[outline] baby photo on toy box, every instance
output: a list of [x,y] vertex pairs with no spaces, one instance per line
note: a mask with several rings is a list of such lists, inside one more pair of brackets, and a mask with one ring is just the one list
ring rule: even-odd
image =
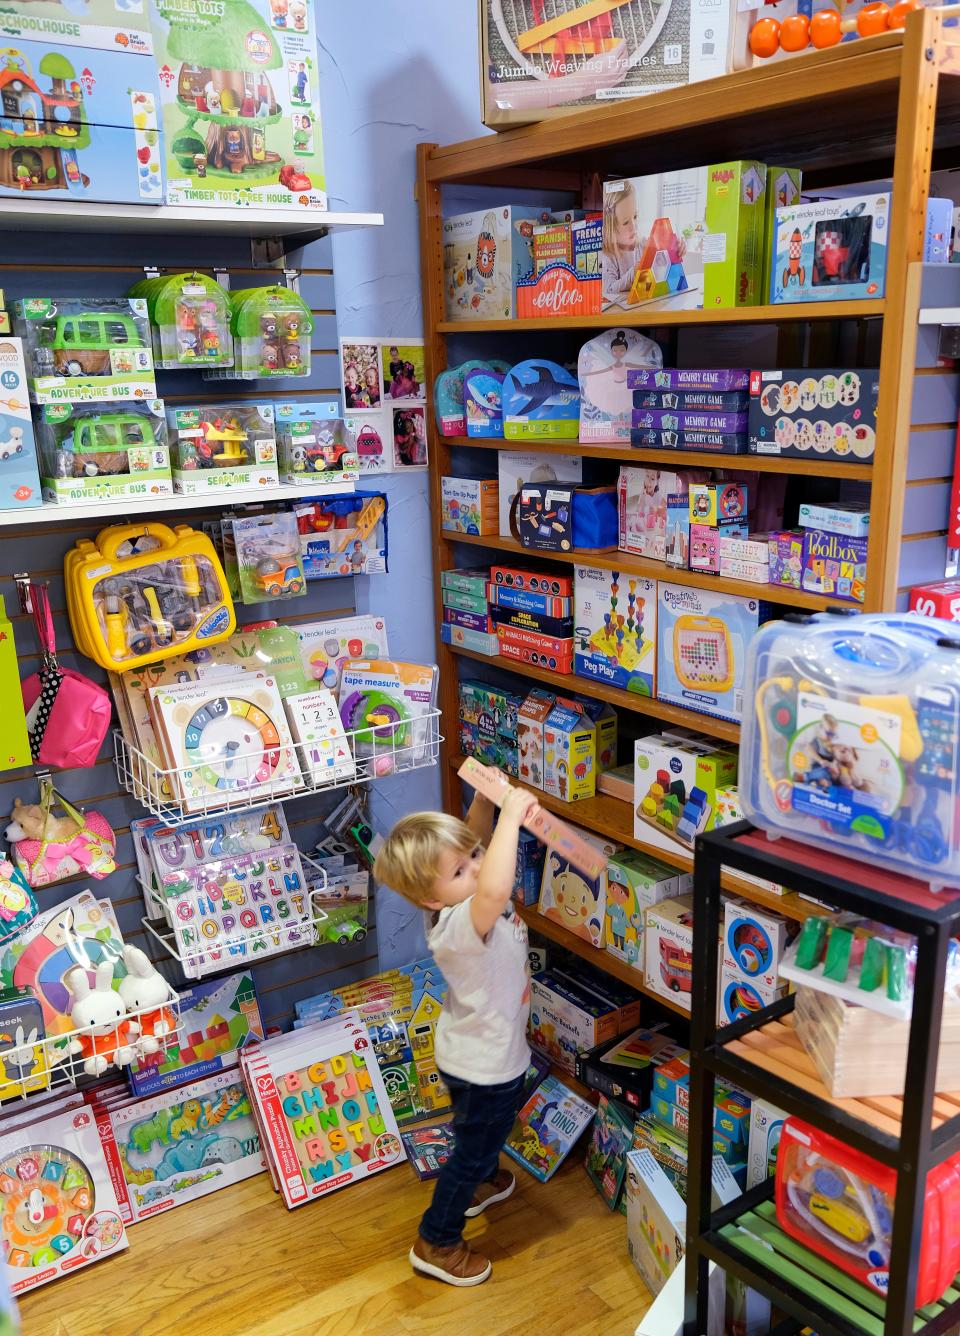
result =
[[630,309],[639,304],[661,299],[675,309],[696,309],[702,306],[706,196],[706,170],[699,168],[604,183],[602,278],[604,310],[615,306]]

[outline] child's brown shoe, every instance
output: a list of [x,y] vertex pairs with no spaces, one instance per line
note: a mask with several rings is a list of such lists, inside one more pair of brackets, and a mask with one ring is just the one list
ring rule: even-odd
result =
[[462,1287],[474,1286],[482,1283],[492,1274],[492,1265],[489,1260],[474,1252],[468,1243],[462,1239],[452,1246],[436,1248],[419,1235],[409,1254],[409,1259],[415,1271],[438,1279],[453,1286]]
[[478,1185],[471,1205],[465,1212],[466,1217],[474,1217],[479,1215],[488,1207],[507,1198],[513,1193],[515,1186],[515,1179],[513,1173],[500,1168],[492,1180]]

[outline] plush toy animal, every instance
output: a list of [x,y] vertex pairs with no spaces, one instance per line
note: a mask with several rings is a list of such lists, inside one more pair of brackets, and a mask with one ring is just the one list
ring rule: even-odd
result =
[[99,812],[84,813],[82,826],[71,817],[57,817],[38,804],[25,804],[15,798],[11,822],[6,829],[5,836],[12,849],[15,861],[31,887],[45,886],[79,873],[87,873],[94,878],[103,879],[115,870],[114,854],[116,838],[110,825]]
[[66,973],[65,983],[75,1001],[70,1015],[73,1029],[84,1031],[70,1041],[70,1052],[81,1056],[84,1074],[98,1077],[112,1064],[119,1066],[129,1065],[137,1055],[132,1043],[138,1032],[138,1023],[125,1018],[125,1007],[120,995],[112,988],[113,962],[108,960],[100,963],[96,968],[95,988],[91,990],[86,970],[78,966]]
[[124,962],[128,972],[119,985],[119,995],[129,1013],[137,1013],[140,1032],[136,1047],[139,1053],[146,1055],[159,1052],[162,1038],[173,1033],[176,1027],[175,1014],[168,1005],[171,989],[142,950],[127,944],[123,950]]

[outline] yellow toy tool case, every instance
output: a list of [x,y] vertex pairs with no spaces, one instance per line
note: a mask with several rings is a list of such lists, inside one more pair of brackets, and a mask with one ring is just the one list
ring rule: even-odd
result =
[[744,814],[766,830],[939,884],[955,883],[960,872],[960,822],[958,818],[958,741],[960,737],[960,641],[955,624],[908,614],[875,614],[845,617],[823,612],[814,616],[795,614],[762,627],[750,646],[745,669],[745,701],[740,773]]
[[235,614],[221,565],[210,539],[185,525],[173,529],[156,522],[111,526],[98,534],[94,543],[81,539],[67,556],[64,569],[68,613],[77,646],[82,652],[105,669],[122,672],[177,654],[225,641],[235,629]]

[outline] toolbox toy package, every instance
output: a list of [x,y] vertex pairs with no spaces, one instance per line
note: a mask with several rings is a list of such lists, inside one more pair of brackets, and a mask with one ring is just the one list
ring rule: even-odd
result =
[[771,248],[771,281],[769,299],[771,304],[811,301],[880,298],[884,297],[891,194],[881,193],[877,195],[804,203],[777,210]]
[[770,622],[754,639],[747,656],[743,693],[752,706],[744,710],[740,795],[746,816],[764,829],[938,884],[955,881],[960,871],[960,830],[957,799],[960,734],[960,660],[957,655],[954,624],[911,614],[872,614],[846,620],[821,613],[797,622]]
[[106,500],[170,496],[173,488],[163,400],[145,400],[116,405],[48,403],[38,407],[36,419],[42,469],[43,497],[48,503],[63,504],[101,499]]
[[157,399],[151,338],[146,303],[142,298],[27,297],[14,303],[14,327],[23,340],[31,398],[37,404]]
[[313,0],[235,0],[212,5],[206,0],[155,0],[150,7],[161,92],[166,170],[166,203],[180,206],[306,210],[326,210],[316,44],[316,15]]
[[87,5],[43,5],[37,14],[22,13],[25,4],[5,4],[3,16],[3,93],[0,123],[0,197],[34,196],[38,200],[154,205],[163,204],[163,178],[159,126],[159,87],[148,19],[142,6],[109,6],[109,12],[93,18]]
[[228,638],[235,628],[235,616],[220,561],[210,539],[185,525],[173,530],[152,520],[133,524],[112,526],[98,533],[95,543],[83,538],[67,555],[64,572],[68,613],[76,644],[81,651],[105,669],[122,672],[174,655],[210,646]]
[[787,368],[751,372],[748,417],[749,453],[791,457],[870,462],[874,456],[879,385],[877,370]]

